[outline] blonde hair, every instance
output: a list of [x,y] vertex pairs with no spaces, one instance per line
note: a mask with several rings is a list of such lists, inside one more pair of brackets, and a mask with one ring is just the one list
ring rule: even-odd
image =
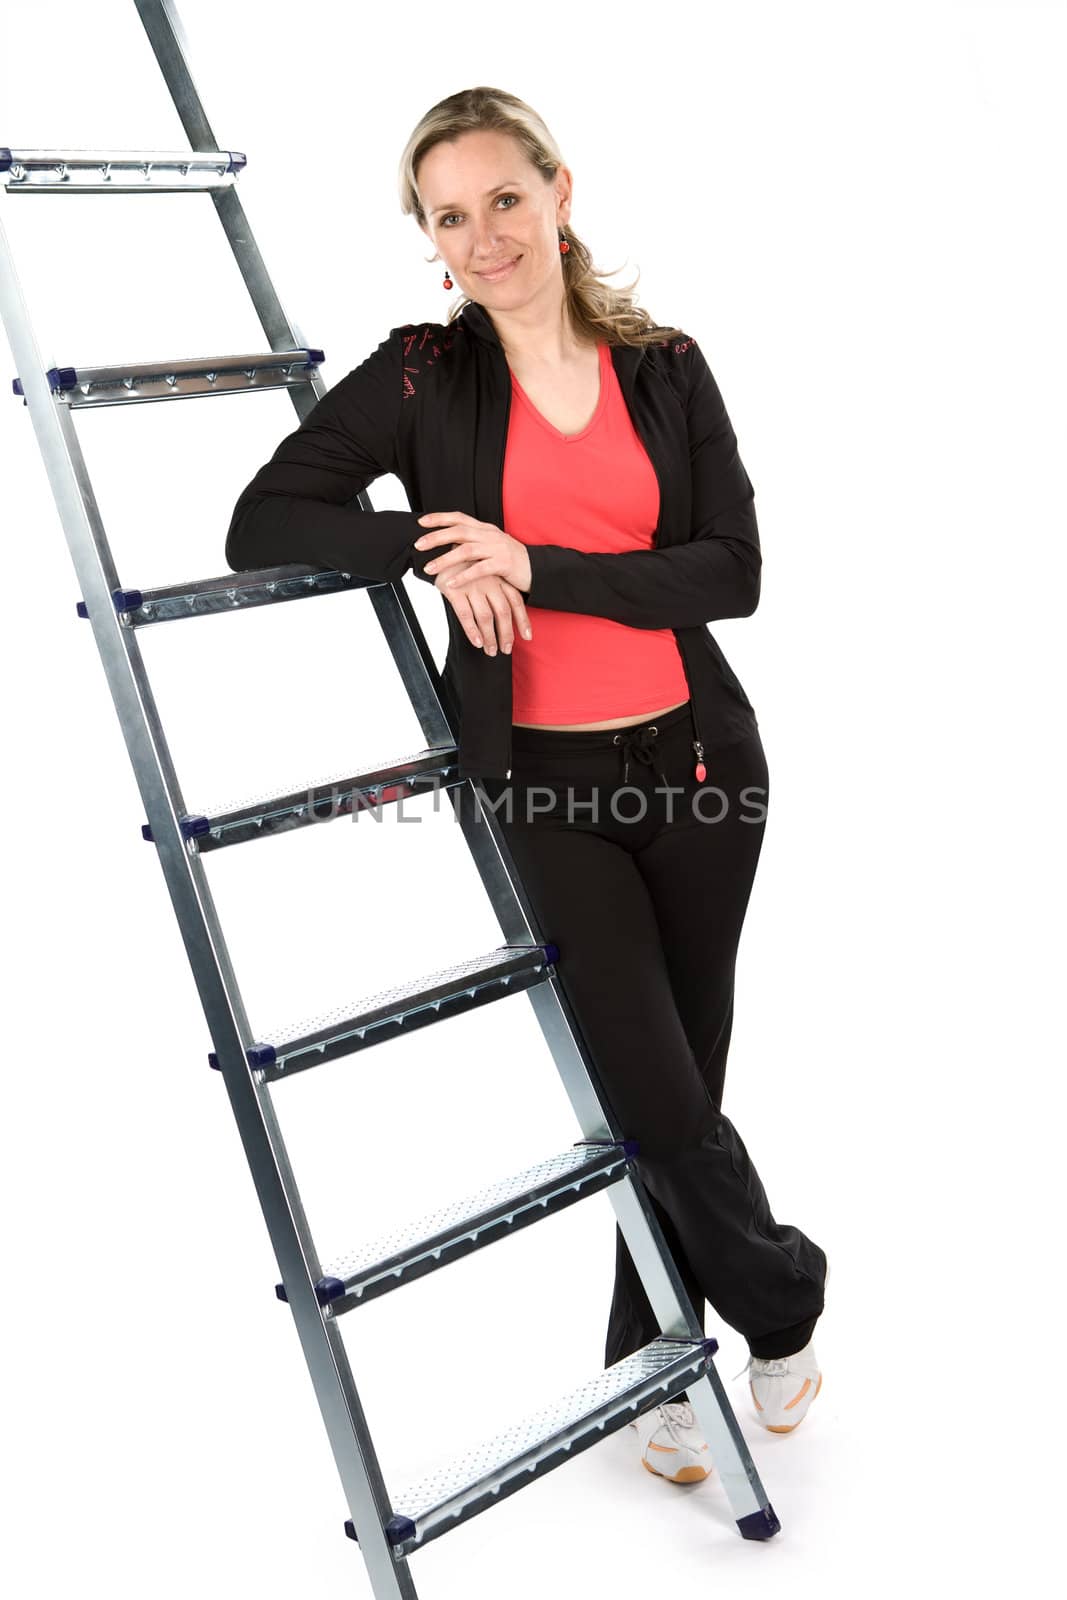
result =
[[[506,91],[484,85],[456,92],[426,111],[408,140],[400,163],[399,182],[401,209],[404,215],[414,215],[422,227],[428,224],[416,183],[419,162],[435,144],[474,130],[498,130],[511,136],[521,152],[549,184],[562,164],[562,153],[542,119],[529,105]],[[638,279],[626,290],[604,283],[585,244],[569,225],[562,229],[570,249],[562,256],[565,303],[575,335],[581,341],[636,346],[661,343],[670,338],[685,337],[683,330],[656,324],[645,310],[634,303],[633,294]],[[472,298],[464,295],[448,309],[447,322],[452,324]]]

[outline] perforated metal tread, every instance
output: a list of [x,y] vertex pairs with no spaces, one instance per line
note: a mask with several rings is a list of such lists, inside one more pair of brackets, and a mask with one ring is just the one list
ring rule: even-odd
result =
[[265,1041],[258,1041],[247,1049],[249,1063],[260,1070],[260,1081],[270,1082],[421,1027],[524,990],[547,979],[560,952],[554,944],[506,945],[309,1019],[272,1030]]
[[[227,614],[246,609],[351,590],[377,587],[377,582],[337,570],[297,563],[228,573],[207,578],[195,578],[146,589],[116,588],[111,595],[114,610],[124,617],[128,626],[138,628],[162,622],[186,620],[195,617]],[[76,602],[77,615],[87,620],[90,614],[85,600]]]
[[232,151],[157,151],[34,149],[0,147],[0,170],[4,175],[4,188],[11,194],[35,192],[92,194],[158,192],[201,192],[233,186],[236,175],[246,166],[246,155]]
[[[310,384],[325,354],[319,349],[301,348],[243,354],[186,358],[161,358],[153,361],[76,367],[52,367],[46,373],[54,398],[72,409],[96,408],[284,388]],[[13,393],[24,394],[21,378],[13,380]]]
[[[638,1149],[637,1141],[589,1140],[417,1219],[396,1227],[325,1267],[316,1289],[320,1304],[330,1305],[333,1316],[347,1311],[560,1210],[622,1179]],[[288,1300],[284,1285],[275,1287],[279,1299]]]
[[[311,779],[299,790],[255,796],[215,805],[206,812],[185,814],[180,820],[183,837],[196,840],[198,851],[205,852],[349,816],[359,809],[368,809],[460,784],[456,745],[450,744],[424,748],[418,752],[378,759],[362,770]],[[151,826],[142,824],[142,837],[152,842]]]
[[[669,1399],[705,1374],[718,1343],[713,1339],[692,1341],[661,1337],[525,1419],[455,1457],[416,1482],[389,1495],[395,1511],[385,1528],[396,1555],[407,1554],[474,1516],[614,1432],[649,1405]],[[357,1538],[351,1520],[344,1525],[350,1537]]]

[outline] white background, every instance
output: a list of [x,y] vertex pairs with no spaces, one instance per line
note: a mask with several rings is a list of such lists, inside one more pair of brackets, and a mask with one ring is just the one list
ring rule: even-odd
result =
[[[639,303],[697,337],[720,383],[757,496],[765,575],[757,614],[715,628],[757,709],[772,776],[769,826],[740,951],[736,1016],[724,1108],[746,1140],[779,1220],[794,1221],[825,1247],[834,1269],[817,1343],[825,1385],[801,1430],[776,1437],[757,1426],[740,1380],[744,1341],[710,1312],[720,1368],[783,1532],[762,1547],[739,1539],[717,1476],[688,1490],[649,1477],[627,1429],[412,1557],[420,1597],[482,1596],[897,1593],[1040,1568],[1056,1513],[1047,1482],[1062,1456],[1058,1388],[1062,1109],[1062,587],[1064,386],[1064,8],[1050,4],[663,4],[637,20],[613,8],[185,2],[193,66],[220,146],[248,153],[240,192],[283,303],[335,383],[398,323],[446,316],[441,265],[397,202],[396,163],[417,117],[440,97],[483,82],[520,94],[546,117],[575,176],[573,224],[616,284],[640,274]],[[371,1593],[289,1312],[274,1298],[275,1262],[154,852],[139,836],[144,814],[32,430],[3,344],[0,485],[7,576],[0,590],[7,753],[4,1176],[4,1556],[13,1595],[291,1596],[321,1585]],[[275,1096],[322,1256],[566,1146],[578,1134],[528,1001],[521,996],[299,1077]],[[614,1215],[601,1195],[354,1314],[341,1323],[388,1484],[406,1480],[599,1369],[612,1280]],[[498,929],[447,806],[420,826],[340,822],[207,858],[210,883],[256,1032],[493,947]],[[139,634],[189,809],[281,788],[422,742],[363,594]],[[46,366],[263,349],[265,344],[209,201],[202,196],[33,199],[2,195],[2,211]],[[77,427],[123,582],[142,587],[224,571],[222,544],[235,498],[297,419],[285,394],[77,414]],[[179,149],[185,142],[131,2],[3,4],[0,142],[16,147]],[[440,666],[447,632],[440,597],[407,579]],[[376,507],[407,505],[395,479],[372,488]]]

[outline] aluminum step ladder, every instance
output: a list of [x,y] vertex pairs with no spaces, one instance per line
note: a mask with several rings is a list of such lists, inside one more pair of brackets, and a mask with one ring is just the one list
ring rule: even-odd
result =
[[[237,194],[244,154],[218,148],[194,83],[184,29],[171,0],[133,0],[189,140],[189,152],[0,149],[4,196],[178,192],[210,194],[270,347],[249,353],[45,370],[0,221],[0,307],[18,374],[12,386],[29,410],[82,594],[76,610],[92,627],[148,819],[142,835],[154,845],[179,924],[214,1048],[209,1058],[228,1094],[281,1274],[275,1293],[292,1311],[350,1512],[344,1531],[359,1544],[376,1600],[416,1596],[408,1558],[421,1547],[615,1432],[640,1412],[687,1389],[742,1536],[763,1541],[780,1530],[714,1365],[717,1340],[704,1337],[634,1163],[639,1147],[618,1128],[599,1094],[587,1046],[554,976],[561,952],[544,940],[482,786],[458,777],[455,714],[402,583],[373,583],[345,573],[298,565],[221,575],[163,589],[129,587],[116,570],[73,423],[74,410],[286,388],[302,421],[327,390],[318,370],[324,352],[309,345],[279,303]],[[342,1314],[604,1189],[663,1332],[651,1343],[418,1483],[385,1485],[337,1322]],[[536,1165],[455,1200],[398,1235],[362,1242],[345,1259],[323,1263],[317,1254],[272,1104],[273,1082],[521,992],[527,993],[575,1112],[582,1138]],[[257,1033],[246,1016],[202,862],[209,852],[443,788],[447,792],[502,931],[501,946],[304,1023]],[[421,725],[425,749],[223,810],[196,810],[183,799],[142,659],[137,630],[208,613],[229,616],[250,607],[311,599],[340,589],[366,589]]]

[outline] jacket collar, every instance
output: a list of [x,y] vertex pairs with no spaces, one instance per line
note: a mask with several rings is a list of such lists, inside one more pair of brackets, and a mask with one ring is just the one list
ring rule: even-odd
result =
[[[480,341],[495,348],[502,353],[503,349],[496,328],[484,307],[478,302],[472,300],[467,302],[455,320],[455,324],[461,324]],[[632,395],[633,375],[646,354],[647,346],[611,345],[612,358],[629,401]]]
[[500,346],[499,336],[491,319],[481,304],[471,299],[463,308],[456,322],[463,324],[467,330],[484,342]]

